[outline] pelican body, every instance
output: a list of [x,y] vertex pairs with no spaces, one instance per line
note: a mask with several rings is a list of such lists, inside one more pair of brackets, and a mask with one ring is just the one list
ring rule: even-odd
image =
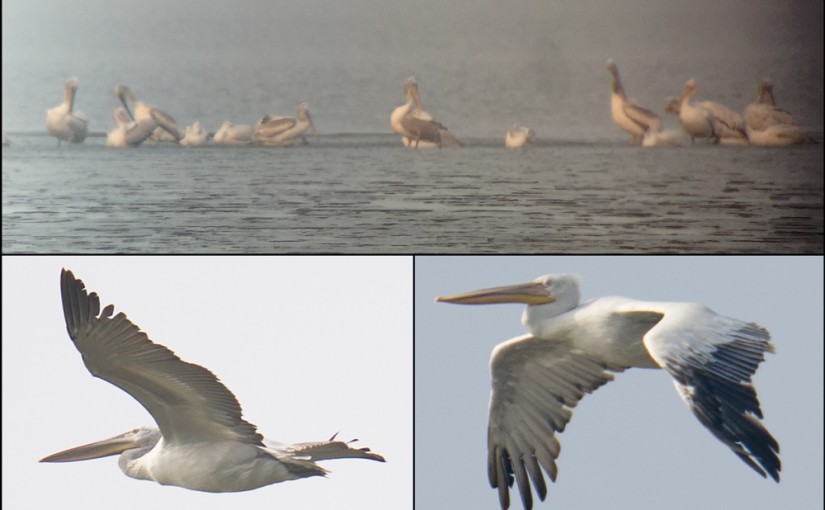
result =
[[510,148],[519,148],[533,145],[535,141],[535,133],[533,129],[515,124],[507,131],[505,138],[505,147]]
[[47,110],[46,123],[47,130],[50,134],[58,139],[58,145],[62,141],[74,143],[80,143],[85,140],[88,130],[88,119],[85,115],[78,111],[74,111],[74,102],[78,86],[78,81],[75,77],[65,81],[64,88],[64,101],[59,105]]
[[[130,117],[137,122],[154,122],[155,126],[152,136],[158,141],[167,141],[175,143],[179,142],[181,137],[177,127],[176,122],[170,115],[153,106],[138,100],[130,88],[124,85],[118,85],[115,90],[115,93]],[[133,107],[133,112],[129,107],[127,100],[131,102]],[[166,133],[160,135],[160,130]]]
[[187,147],[196,147],[206,145],[208,137],[207,131],[203,130],[198,120],[191,126],[187,126],[184,130],[184,135],[180,141],[180,145]]
[[254,128],[249,125],[235,125],[231,122],[227,120],[220,127],[213,137],[213,142],[217,145],[248,145],[253,142]]
[[491,358],[492,387],[488,434],[488,475],[491,486],[497,488],[502,509],[509,508],[509,488],[517,483],[525,510],[533,507],[532,490],[544,501],[547,490],[543,472],[555,482],[560,445],[554,433],[563,431],[580,399],[614,378],[612,374],[632,367],[665,369],[672,377],[678,394],[710,432],[760,475],[779,481],[780,464],[778,444],[761,422],[762,414],[751,378],[767,352],[773,352],[769,334],[762,326],[719,315],[701,304],[686,303],[643,302],[621,297],[606,297],[579,304],[579,279],[572,275],[547,275],[528,283],[481,290],[435,299],[442,302],[461,304],[522,303],[527,305],[521,320],[530,333],[496,345]]
[[787,112],[776,107],[773,92],[773,84],[765,78],[759,85],[757,91],[757,99],[745,107],[744,114],[747,136],[753,145],[776,146],[781,146],[812,142],[812,138],[802,129],[794,124],[793,117]]
[[640,105],[634,100],[627,98],[622,84],[616,64],[609,58],[605,64],[612,77],[611,110],[612,119],[616,125],[631,135],[631,143],[638,145],[642,143],[643,138],[653,123],[659,121],[658,115]]
[[446,127],[437,121],[428,113],[424,109],[419,95],[417,82],[415,76],[411,76],[404,82],[404,91],[407,101],[392,112],[390,118],[390,123],[393,130],[402,137],[402,142],[407,147],[422,148],[458,147],[462,144],[452,135]]
[[312,133],[317,140],[318,134],[314,127],[308,108],[308,104],[304,101],[296,109],[296,117],[276,116],[265,115],[258,123],[253,136],[253,140],[256,145],[263,146],[281,147],[306,144],[304,133],[308,131]]
[[149,120],[135,121],[130,118],[127,112],[122,106],[113,111],[113,117],[117,126],[107,134],[107,147],[115,148],[136,147],[150,137],[155,128],[155,124],[153,120]]
[[206,368],[183,361],[167,348],[153,342],[121,312],[114,316],[113,304],[101,309],[98,294],[87,292],[82,281],[65,269],[61,272],[61,291],[67,330],[91,374],[118,386],[139,401],[155,419],[159,428],[140,427],[112,438],[63,451],[43,458],[40,462],[69,462],[120,454],[119,465],[126,476],[205,492],[232,492],[245,491],[288,480],[324,475],[327,471],[315,461],[340,458],[362,458],[384,462],[384,458],[364,448],[351,448],[350,443],[334,440],[286,445],[266,441],[253,425],[243,419],[240,405],[232,393]]

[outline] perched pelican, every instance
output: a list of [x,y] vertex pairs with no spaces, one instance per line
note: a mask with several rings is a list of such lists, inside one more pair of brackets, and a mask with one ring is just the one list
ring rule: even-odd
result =
[[[722,104],[712,101],[690,102],[698,89],[698,83],[695,79],[691,79],[686,82],[679,100],[678,112],[681,124],[693,141],[697,138],[712,138],[715,143],[732,144],[747,144],[748,140],[745,131],[745,124],[742,116]],[[670,106],[669,111],[676,111],[675,106]]]
[[761,130],[754,130],[747,126],[747,133],[751,144],[763,146],[782,146],[806,143],[811,143],[813,140],[803,129],[795,125],[787,124],[775,124],[767,127]]
[[[166,132],[169,136],[157,134],[153,134],[157,141],[167,141],[178,143],[181,137],[174,119],[169,115],[153,106],[147,104],[141,101],[137,100],[133,92],[126,85],[118,85],[115,91],[116,95],[123,105],[127,112],[135,121],[140,122],[146,120],[151,120],[156,123],[156,127]],[[126,100],[128,99],[132,103],[134,111],[130,110]]]
[[769,80],[765,79],[758,86],[756,99],[745,107],[744,112],[744,117],[746,125],[750,130],[757,131],[763,130],[774,125],[794,125],[793,117],[788,113],[776,107],[773,92],[773,85]]
[[228,120],[223,123],[215,134],[213,140],[216,145],[247,145],[253,142],[254,128],[248,125],[235,125]]
[[414,76],[410,76],[404,83],[404,90],[407,101],[392,112],[390,119],[392,129],[401,136],[404,146],[418,148],[457,147],[462,144],[451,134],[447,128],[438,122],[428,113],[424,110],[419,96],[417,82]]
[[195,147],[204,145],[207,143],[208,135],[201,127],[199,121],[197,121],[191,126],[187,126],[184,130],[184,135],[180,141],[180,146],[191,147]]
[[267,115],[260,119],[253,135],[254,142],[258,145],[279,147],[305,144],[304,132],[309,131],[317,138],[318,134],[314,127],[308,108],[308,104],[304,101],[296,109],[296,117],[274,116]]
[[528,146],[534,144],[535,140],[535,133],[533,129],[514,124],[507,132],[505,136],[505,147],[510,148],[518,148]]
[[644,136],[654,122],[659,120],[658,115],[640,105],[635,101],[626,97],[616,64],[609,58],[606,64],[612,78],[611,112],[614,123],[631,135],[631,142],[637,145],[641,143]]
[[766,353],[774,350],[768,331],[760,326],[719,315],[702,305],[690,303],[642,302],[620,297],[606,297],[579,304],[579,280],[575,275],[547,275],[528,283],[494,288],[437,298],[437,301],[461,304],[522,303],[527,305],[521,320],[531,333],[500,343],[493,351],[491,360],[492,384],[488,436],[488,475],[492,488],[497,488],[502,509],[509,507],[509,488],[516,481],[525,509],[532,508],[531,482],[541,501],[547,496],[543,471],[555,482],[560,445],[554,434],[564,430],[579,399],[613,379],[613,374],[632,367],[663,368],[672,376],[677,392],[705,427],[761,476],[780,481],[779,445],[760,421],[762,414],[751,378]]
[[253,425],[243,419],[240,405],[232,393],[206,368],[183,361],[167,348],[154,342],[122,313],[114,314],[113,304],[101,309],[98,294],[87,292],[82,281],[65,269],[61,273],[61,288],[63,307],[68,333],[91,374],[118,386],[139,401],[155,419],[160,429],[139,428],[106,440],[74,448],[42,458],[40,462],[65,462],[91,459],[120,453],[119,466],[127,476],[207,492],[236,492],[254,489],[278,482],[313,476],[323,476],[327,471],[315,461],[340,458],[362,458],[384,462],[383,458],[365,448],[356,449],[333,437],[328,441],[282,445],[266,441]]
[[75,78],[71,78],[64,83],[64,99],[61,104],[51,109],[47,110],[46,123],[47,130],[50,134],[58,139],[58,144],[62,141],[67,141],[73,143],[80,143],[84,141],[86,137],[88,129],[88,119],[85,115],[78,111],[74,111],[74,101],[78,86],[78,80]]
[[154,120],[132,121],[127,112],[122,106],[113,111],[113,117],[117,125],[115,128],[108,133],[106,145],[113,148],[133,147],[137,147],[150,136],[155,128]]

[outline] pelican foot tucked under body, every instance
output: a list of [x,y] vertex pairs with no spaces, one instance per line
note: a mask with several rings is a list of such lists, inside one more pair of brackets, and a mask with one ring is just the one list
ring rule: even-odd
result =
[[40,462],[69,462],[120,454],[119,466],[127,476],[207,492],[236,492],[254,489],[278,482],[327,474],[315,461],[343,458],[361,458],[384,462],[384,458],[366,448],[352,448],[351,442],[336,441],[334,436],[327,441],[283,445],[265,440],[254,425],[243,419],[240,405],[233,394],[207,368],[183,361],[167,348],[153,342],[121,312],[115,315],[113,304],[101,309],[98,294],[87,292],[82,281],[65,269],[60,273],[63,308],[68,332],[91,374],[116,385],[140,402],[154,418],[159,428],[138,428],[112,438],[63,451],[43,458]]
[[580,399],[613,379],[613,374],[632,367],[665,369],[673,379],[678,394],[705,427],[759,475],[779,481],[780,470],[779,445],[760,420],[763,416],[751,378],[767,352],[774,352],[768,331],[758,325],[722,316],[697,303],[642,302],[620,297],[605,297],[579,304],[579,278],[562,274],[543,276],[531,282],[437,298],[437,301],[461,304],[526,303],[522,321],[530,333],[497,345],[491,359],[492,384],[488,434],[488,475],[491,486],[497,488],[502,509],[509,508],[509,488],[517,483],[525,509],[533,507],[531,485],[541,500],[545,499],[547,488],[542,470],[555,482],[560,445],[554,433],[563,431]]

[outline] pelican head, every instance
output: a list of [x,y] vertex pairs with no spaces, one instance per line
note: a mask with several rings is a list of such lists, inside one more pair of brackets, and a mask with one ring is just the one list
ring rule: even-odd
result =
[[542,324],[547,320],[574,309],[580,303],[579,277],[569,274],[552,274],[543,276],[526,283],[484,289],[450,296],[436,298],[436,302],[445,302],[457,304],[477,304],[522,303],[528,305],[522,316],[522,323],[534,334],[539,334]]
[[670,96],[666,98],[664,107],[664,111],[678,115],[680,113],[681,105],[680,97]]
[[424,109],[423,105],[420,99],[418,91],[417,82],[415,76],[411,76],[404,82],[404,88],[405,94],[408,99],[414,101],[417,109],[423,111]]
[[624,92],[619,76],[618,68],[612,59],[607,59],[606,63],[606,67],[612,76],[612,91],[624,97]]
[[683,90],[682,99],[689,99],[693,97],[698,89],[698,84],[697,80],[693,79],[689,79],[685,84]]
[[304,102],[297,106],[296,112],[296,116],[298,119],[307,121],[309,126],[308,128],[312,133],[317,140],[318,134],[315,128],[310,115],[308,108],[308,103]]
[[62,451],[43,458],[38,462],[69,462],[87,460],[123,453],[126,457],[133,458],[141,456],[153,448],[161,438],[161,434],[158,429],[147,427],[140,427],[111,438]]
[[775,98],[773,92],[773,84],[769,79],[765,78],[760,85],[760,89],[759,94],[760,94],[761,102],[775,107]]

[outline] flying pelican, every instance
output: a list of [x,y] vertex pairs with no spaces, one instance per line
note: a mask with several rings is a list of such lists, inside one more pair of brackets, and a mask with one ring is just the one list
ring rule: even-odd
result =
[[131,120],[127,112],[122,106],[113,111],[113,117],[117,126],[107,134],[107,147],[117,148],[130,147],[137,147],[150,136],[155,128],[155,124],[153,120],[144,120],[139,122]]
[[228,120],[223,123],[215,134],[213,140],[216,145],[247,145],[253,142],[254,128],[248,125],[235,125]]
[[692,140],[696,138],[711,138],[716,143],[739,145],[748,143],[745,128],[745,122],[741,115],[720,103],[712,101],[690,102],[698,89],[698,81],[690,78],[685,84],[677,107],[669,102],[667,103],[668,111],[678,112],[681,124]]
[[91,374],[114,384],[138,400],[154,418],[160,428],[138,428],[106,440],[66,450],[43,458],[40,462],[65,462],[91,459],[120,453],[119,466],[127,476],[207,492],[236,492],[254,489],[278,482],[327,474],[315,461],[340,458],[362,458],[384,462],[383,457],[364,448],[356,449],[333,437],[328,441],[283,445],[266,441],[253,425],[243,419],[240,405],[232,393],[207,368],[183,361],[167,348],[154,342],[122,313],[115,314],[111,304],[101,310],[99,297],[95,292],[88,293],[82,281],[65,269],[60,273],[63,308],[68,332]]
[[402,137],[402,141],[406,147],[420,148],[459,147],[460,143],[445,126],[438,122],[428,113],[424,109],[420,99],[416,78],[411,76],[404,82],[404,92],[407,99],[406,103],[396,108],[392,113],[390,119],[392,129]]
[[317,140],[318,134],[314,127],[308,108],[308,104],[304,101],[296,109],[296,117],[274,116],[267,115],[260,119],[256,127],[253,137],[255,145],[281,147],[305,144],[306,140],[303,135],[306,131],[310,131]]
[[518,148],[528,146],[534,144],[535,140],[535,133],[533,129],[514,124],[507,132],[505,136],[505,147],[510,148]]
[[611,110],[612,119],[616,125],[631,135],[631,143],[639,145],[652,123],[659,119],[658,115],[640,105],[634,100],[627,98],[619,76],[618,68],[612,59],[607,59],[606,66],[612,77]]
[[[138,100],[132,91],[126,85],[118,85],[115,90],[116,95],[123,105],[129,115],[134,120],[138,122],[146,120],[151,120],[156,123],[157,128],[168,133],[168,136],[152,133],[158,141],[170,141],[178,144],[181,137],[174,119],[169,115],[155,107]],[[134,111],[130,110],[126,100],[128,99],[132,103]]]
[[704,426],[755,471],[778,482],[781,467],[778,443],[761,423],[762,413],[751,378],[767,352],[774,352],[768,332],[760,326],[719,315],[702,305],[691,303],[642,302],[620,297],[606,297],[579,304],[579,280],[575,275],[547,275],[525,284],[492,288],[439,298],[435,301],[463,304],[522,303],[527,305],[521,320],[531,333],[510,340],[496,346],[491,357],[492,387],[488,435],[488,475],[491,486],[497,488],[502,509],[509,507],[509,487],[517,483],[525,509],[532,508],[531,482],[541,501],[546,497],[546,485],[541,469],[555,482],[560,445],[554,434],[564,430],[579,399],[613,379],[613,373],[633,367],[665,369],[673,378],[676,390]]
[[78,111],[74,111],[74,101],[78,86],[78,80],[75,78],[71,78],[64,83],[64,101],[59,105],[47,110],[46,123],[47,130],[50,134],[58,139],[58,145],[62,141],[67,141],[73,143],[80,143],[84,141],[88,130],[88,119],[85,115]]
[[191,147],[196,147],[205,145],[207,143],[208,135],[206,131],[204,131],[200,125],[199,121],[197,121],[191,126],[187,126],[184,130],[184,135],[180,141],[180,146]]

